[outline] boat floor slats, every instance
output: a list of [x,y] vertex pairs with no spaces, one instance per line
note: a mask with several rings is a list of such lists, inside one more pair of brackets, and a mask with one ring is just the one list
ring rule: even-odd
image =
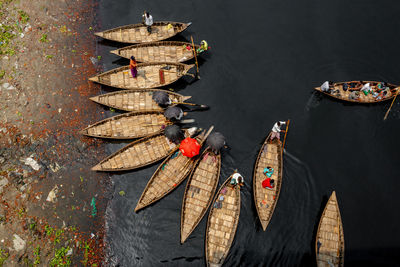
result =
[[330,262],[335,266],[343,266],[344,241],[343,228],[335,192],[333,192],[327,204],[321,217],[319,225],[316,239],[317,259],[317,266],[328,266],[330,267],[328,262]]
[[[275,139],[272,143],[264,142],[258,157],[255,168],[254,177],[254,190],[255,204],[257,208],[258,215],[264,227],[266,227],[271,219],[276,205],[281,187],[282,179],[282,151],[281,144]],[[274,179],[275,183],[274,188],[262,188],[262,182],[269,177],[263,174],[265,168],[272,167],[274,170],[272,176],[269,178]],[[268,136],[267,139],[268,140],[270,136]]]
[[[218,208],[213,206],[209,216],[206,241],[206,251],[208,263],[218,264],[224,261],[230,249],[236,231],[240,209],[240,187],[238,186],[232,189],[229,185],[230,177],[221,187],[221,189],[218,193],[212,206],[218,201],[222,207]],[[221,202],[220,200],[221,196],[225,197]],[[225,190],[225,194],[222,194],[221,190]]]
[[[127,90],[110,93],[99,96],[98,101],[99,103],[116,109],[128,111],[163,111],[164,109],[157,104],[152,98],[153,92],[162,90],[154,89],[156,91],[144,90],[138,89],[140,90]],[[183,102],[183,96],[172,92],[164,91],[168,93],[170,98],[172,102]]]
[[221,160],[220,155],[216,155],[208,148],[203,154],[190,178],[186,188],[182,208],[182,232],[185,240],[188,234],[192,232],[204,215],[211,202],[217,186],[219,176]]

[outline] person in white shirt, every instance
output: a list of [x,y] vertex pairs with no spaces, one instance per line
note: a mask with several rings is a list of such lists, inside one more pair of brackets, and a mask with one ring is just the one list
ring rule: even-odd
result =
[[365,83],[361,89],[362,92],[366,95],[371,92],[372,94],[372,92],[371,88],[370,83],[366,83],[366,85]]
[[241,174],[235,171],[235,172],[232,176],[230,183],[233,187],[237,185],[238,183],[241,186],[245,185],[244,184],[244,180]]
[[330,88],[329,81],[325,81],[321,86],[321,91],[324,92],[328,92]]
[[143,23],[147,26],[147,30],[150,35],[152,31],[151,27],[153,24],[153,19],[152,15],[149,14],[149,12],[145,11],[143,15],[142,14],[143,19]]
[[287,123],[284,121],[279,121],[275,123],[272,129],[271,138],[270,140],[272,141],[273,140],[276,138],[277,138],[279,142],[280,140],[280,132],[286,132],[283,130],[281,130],[282,125]]

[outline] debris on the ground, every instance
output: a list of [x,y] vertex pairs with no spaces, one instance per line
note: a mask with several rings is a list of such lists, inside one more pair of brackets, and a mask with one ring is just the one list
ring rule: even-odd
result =
[[29,157],[25,159],[24,160],[25,165],[27,165],[31,167],[32,169],[36,171],[40,169],[41,167],[36,160],[35,160],[31,157]]
[[51,191],[49,193],[47,199],[46,197],[46,201],[55,203],[57,199],[56,196],[56,195],[58,192],[58,187],[56,184]]

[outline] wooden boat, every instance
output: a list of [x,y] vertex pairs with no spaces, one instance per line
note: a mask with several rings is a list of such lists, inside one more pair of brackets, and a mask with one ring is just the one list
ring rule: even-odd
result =
[[216,154],[208,147],[203,153],[196,163],[187,183],[182,203],[181,218],[181,243],[183,243],[198,225],[205,214],[213,199],[218,183],[220,174],[221,162],[221,154]]
[[[214,199],[208,219],[205,244],[207,266],[214,267],[222,265],[227,256],[235,236],[240,214],[240,186],[235,186],[232,190],[229,184],[231,179],[231,175],[221,187]],[[220,208],[216,208],[214,203],[218,202],[223,204]],[[224,197],[223,202],[219,201],[222,196]]]
[[[131,143],[111,155],[92,168],[93,171],[120,171],[136,169],[156,162],[166,157],[174,152],[178,149],[179,145],[171,142],[164,136],[164,133],[160,133],[142,138]],[[186,137],[193,135],[197,130],[196,126],[183,131]]]
[[125,139],[130,139],[139,138],[150,135],[160,133],[164,130],[165,126],[174,124],[164,116],[162,111],[147,111],[145,112],[131,112],[111,117],[98,122],[82,130],[81,133],[88,136],[102,138]]
[[[135,213],[136,212],[154,203],[162,198],[171,192],[185,179],[192,169],[196,160],[196,157],[190,158],[185,156],[178,150],[163,161],[157,169],[149,181],[141,196],[135,209]],[[204,142],[207,137],[212,130],[212,126],[209,131],[205,134],[204,132],[196,137],[200,145]]]
[[[191,23],[187,23],[164,21],[160,21],[158,22],[154,22],[152,26],[151,25],[152,31],[150,35],[147,30],[147,26],[142,23],[122,26],[104,31],[100,32],[96,32],[95,35],[109,40],[126,43],[142,43],[159,41],[164,40],[170,38],[183,31],[192,24]],[[172,27],[167,25],[171,24]]]
[[175,103],[181,103],[191,98],[191,96],[184,96],[180,94],[174,92],[157,89],[133,89],[131,90],[125,90],[113,92],[96,96],[89,98],[93,101],[103,105],[108,106],[112,108],[121,110],[126,111],[162,111],[165,109],[158,105],[152,98],[154,92],[158,91],[162,91],[167,92],[172,102],[172,106]]
[[121,67],[105,72],[93,77],[89,78],[90,81],[113,87],[124,89],[142,89],[153,88],[167,85],[176,81],[187,73],[195,65],[188,65],[180,63],[172,63],[174,62],[166,63],[153,62],[149,63],[138,63],[137,68],[138,74],[136,78],[133,78],[130,72],[129,65]]
[[[261,148],[256,161],[253,176],[253,190],[255,205],[263,230],[265,231],[271,219],[274,212],[281,188],[282,180],[283,160],[282,151],[283,153],[282,145],[276,138],[271,142],[269,141],[271,134],[271,132],[264,142]],[[265,167],[272,167],[274,171],[271,177],[275,182],[274,188],[268,189],[262,187],[262,182],[267,178],[263,172]]]
[[[361,84],[360,81],[350,81],[348,82],[344,82],[334,83],[332,89],[330,93],[321,91],[321,87],[315,87],[314,89],[325,94],[338,99],[350,102],[359,103],[376,103],[388,100],[393,98],[400,89],[400,88],[395,85],[386,82],[387,88],[388,86],[387,94],[380,99],[375,98],[372,94],[365,95],[364,93],[360,92],[362,85],[366,83],[370,83],[370,85],[373,91],[376,92],[379,82],[373,81],[364,81]],[[348,89],[343,91],[343,83],[356,83],[357,85],[353,88]],[[350,93],[354,91],[358,91],[359,98],[355,100],[350,99]]]
[[335,191],[333,191],[325,207],[319,223],[316,239],[316,258],[318,267],[329,267],[333,266],[338,267],[344,267],[344,235],[342,222],[339,209]]
[[[190,60],[194,57],[192,48],[192,44],[187,42],[173,41],[162,41],[160,42],[155,42],[142,44],[138,44],[121,48],[120,49],[109,51],[112,53],[117,55],[128,59],[133,55],[137,61],[142,62],[182,62]],[[200,47],[197,45],[194,46],[198,49]],[[187,47],[191,47],[188,51]]]

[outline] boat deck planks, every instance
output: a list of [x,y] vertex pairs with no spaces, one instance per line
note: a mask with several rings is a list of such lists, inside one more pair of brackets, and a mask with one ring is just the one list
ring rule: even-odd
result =
[[157,89],[134,89],[130,90],[125,90],[113,92],[96,96],[89,98],[93,101],[106,106],[113,107],[111,108],[127,111],[162,111],[165,109],[158,105],[152,98],[154,92],[158,91],[162,91],[168,93],[169,97],[173,103],[180,103],[185,101],[191,98],[191,96],[184,96],[180,94],[174,92]]
[[[190,60],[194,57],[192,49],[192,44],[187,42],[173,41],[163,41],[157,42],[133,45],[114,50],[110,52],[117,55],[128,59],[133,55],[138,62],[182,62]],[[187,50],[188,45],[191,49]],[[196,49],[200,47],[197,44]]]
[[317,267],[331,267],[330,263],[332,263],[332,266],[338,267],[344,267],[344,238],[343,227],[338,204],[335,191],[333,191],[326,205],[320,220],[317,233],[316,242],[316,249]]
[[[135,209],[135,213],[136,212],[156,202],[168,194],[176,188],[187,177],[194,166],[197,157],[190,158],[185,156],[179,150],[172,154],[163,161],[152,176],[145,188],[141,196]],[[204,140],[204,132],[196,138],[200,145]]]
[[[192,23],[187,23],[164,21],[160,21],[158,22],[154,22],[152,26],[151,25],[152,31],[150,35],[147,30],[147,26],[142,23],[122,26],[100,32],[94,34],[98,36],[109,40],[126,43],[143,43],[159,41],[167,39],[174,36],[179,33],[185,30]],[[172,26],[170,29],[167,24],[171,24]]]
[[211,203],[218,184],[221,165],[221,154],[214,154],[210,148],[207,148],[197,162],[189,178],[185,191],[182,204],[181,217],[181,243],[183,243],[196,227],[202,219]]
[[[94,82],[113,87],[124,89],[145,89],[163,86],[173,83],[186,74],[195,65],[188,65],[180,63],[168,62],[169,63],[157,62],[152,62],[148,63],[137,63],[137,77],[133,78],[130,72],[129,65],[113,69],[90,78],[89,80]],[[160,72],[163,72],[163,78],[161,78]]]
[[164,130],[164,127],[173,123],[164,116],[162,111],[150,111],[146,112],[131,112],[111,117],[93,124],[82,130],[83,134],[88,136],[102,138],[125,139],[129,139],[140,138],[149,135],[160,133]]
[[[91,169],[95,171],[119,171],[136,169],[156,162],[166,157],[177,149],[178,149],[178,145],[169,141],[164,135],[164,133],[159,133],[139,139],[129,144],[103,160]],[[188,130],[184,130],[186,138],[190,135]]]
[[[207,266],[221,266],[226,258],[233,242],[239,220],[240,210],[240,186],[238,185],[232,189],[229,185],[231,178],[230,176],[220,188],[213,202],[214,204],[221,196],[225,196],[221,208],[216,208],[212,205],[208,219],[206,233],[206,241],[205,245]],[[226,187],[226,193],[222,195],[221,191]]]
[[[282,154],[282,144],[276,139],[269,143],[269,141],[271,134],[269,134],[260,150],[255,166],[253,177],[253,189],[255,205],[263,230],[265,231],[271,219],[276,206],[281,188],[282,180],[283,161]],[[275,170],[270,178],[275,180],[275,184],[274,188],[269,189],[262,187],[262,181],[268,178],[263,173],[264,168],[269,166]]]

